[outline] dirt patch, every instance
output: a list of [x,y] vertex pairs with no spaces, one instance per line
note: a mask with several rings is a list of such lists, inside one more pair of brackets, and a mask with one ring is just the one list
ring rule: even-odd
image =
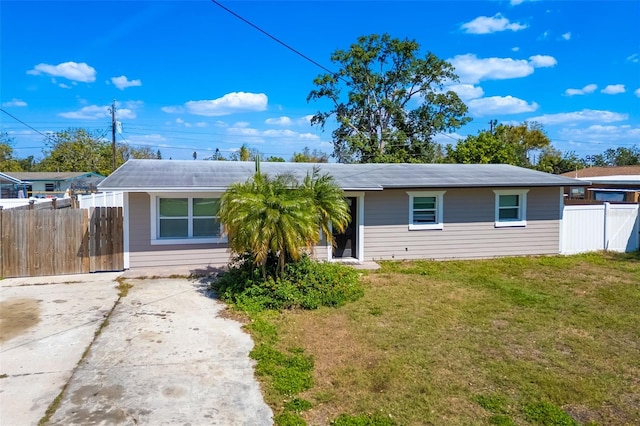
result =
[[11,299],[0,302],[0,344],[22,334],[26,330],[36,325],[40,322],[40,310],[39,301],[35,299],[23,298]]

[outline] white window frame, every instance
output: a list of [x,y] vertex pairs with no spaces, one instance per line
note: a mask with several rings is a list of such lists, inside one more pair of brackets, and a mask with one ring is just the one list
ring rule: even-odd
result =
[[[408,191],[407,193],[409,197],[409,215],[408,230],[440,230],[444,229],[443,212],[443,198],[446,191]],[[413,218],[414,214],[414,210],[413,206],[415,197],[435,197],[436,201],[436,219],[435,223],[429,224],[415,224]]]
[[[527,197],[528,189],[509,189],[507,190],[493,190],[495,197],[495,222],[494,226],[498,228],[501,227],[526,227],[527,225],[526,217],[527,205]],[[509,195],[517,195],[519,198],[518,215],[518,219],[508,220],[500,219],[499,212],[500,214],[500,196],[506,196]]]
[[[227,243],[227,238],[224,234],[223,226],[221,223],[220,233],[220,237],[206,238],[193,237],[185,238],[161,238],[158,236],[159,232],[159,199],[164,198],[185,198],[189,199],[189,216],[192,220],[192,198],[221,198],[222,193],[150,193],[150,205],[151,245],[171,245],[194,244],[221,243]],[[191,219],[189,225],[190,229],[192,225]]]

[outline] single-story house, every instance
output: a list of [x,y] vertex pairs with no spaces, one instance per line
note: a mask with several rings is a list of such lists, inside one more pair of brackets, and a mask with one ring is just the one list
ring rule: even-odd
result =
[[63,197],[67,190],[72,190],[76,192],[95,192],[97,186],[105,177],[95,172],[6,172],[4,173],[16,179],[27,183],[27,196],[30,197],[46,198],[51,197]]
[[[386,259],[420,259],[487,258],[499,256],[559,254],[563,199],[563,187],[588,184],[581,181],[508,165],[426,164],[341,164],[265,163],[260,164],[261,172],[272,175],[289,173],[301,179],[317,165],[321,173],[331,174],[344,191],[351,208],[352,222],[343,235],[336,235],[338,246],[333,248],[325,243],[316,248],[314,255],[321,259],[363,261]],[[219,199],[230,184],[247,180],[256,172],[254,162],[150,160],[129,160],[98,185],[99,191],[124,191],[124,232],[125,268],[168,266],[220,267],[228,263],[230,255],[222,227],[216,217]]]
[[0,172],[0,199],[5,199],[26,198],[26,188],[27,184],[19,179],[12,176],[6,173]]
[[573,186],[565,188],[565,196],[574,203],[587,202],[619,202],[636,203],[640,202],[640,165],[633,166],[605,167],[592,167],[565,173],[561,176],[592,182],[587,186]]

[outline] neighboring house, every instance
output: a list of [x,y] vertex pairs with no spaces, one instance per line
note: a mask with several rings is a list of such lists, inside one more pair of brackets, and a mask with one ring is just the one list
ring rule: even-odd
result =
[[6,172],[5,174],[24,182],[28,182],[27,189],[27,195],[39,198],[59,197],[63,197],[67,191],[84,193],[95,192],[97,186],[105,177],[95,172]]
[[9,199],[26,198],[26,188],[28,183],[24,182],[21,180],[6,173],[0,172],[0,199]]
[[[560,248],[560,226],[563,208],[563,187],[582,184],[573,179],[507,165],[430,164],[321,164],[320,173],[329,173],[344,190],[351,208],[352,222],[344,234],[335,236],[339,246],[332,249],[325,242],[315,249],[315,256],[322,259],[364,261],[384,259],[421,259],[488,258],[498,256],[557,254]],[[99,184],[100,191],[124,191],[124,240],[126,268],[180,265],[220,267],[228,263],[230,252],[217,215],[218,200],[230,184],[248,179],[256,172],[253,162],[152,160],[130,160]],[[272,175],[289,173],[301,178],[312,170],[313,164],[295,163],[261,163],[261,172]]]
[[596,201],[607,202],[625,202],[636,203],[640,202],[640,165],[635,166],[605,167],[592,167],[562,174],[562,176],[583,180],[590,181],[592,185],[586,186],[573,186],[565,188],[565,196],[574,204],[582,202],[574,200],[581,200],[587,203]]

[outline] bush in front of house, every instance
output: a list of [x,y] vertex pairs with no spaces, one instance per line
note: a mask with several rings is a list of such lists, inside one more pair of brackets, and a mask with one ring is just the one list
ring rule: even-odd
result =
[[[353,268],[335,263],[317,262],[304,255],[300,260],[287,262],[283,274],[275,278],[268,274],[265,278],[260,268],[255,265],[251,256],[246,254],[235,259],[228,271],[214,282],[212,286],[222,300],[235,304],[239,308],[248,312],[258,312],[268,309],[280,310],[297,308],[306,309],[316,309],[321,306],[340,306],[348,302],[356,300],[363,295],[363,288],[359,280],[359,273]],[[268,261],[267,264],[278,265]]]

